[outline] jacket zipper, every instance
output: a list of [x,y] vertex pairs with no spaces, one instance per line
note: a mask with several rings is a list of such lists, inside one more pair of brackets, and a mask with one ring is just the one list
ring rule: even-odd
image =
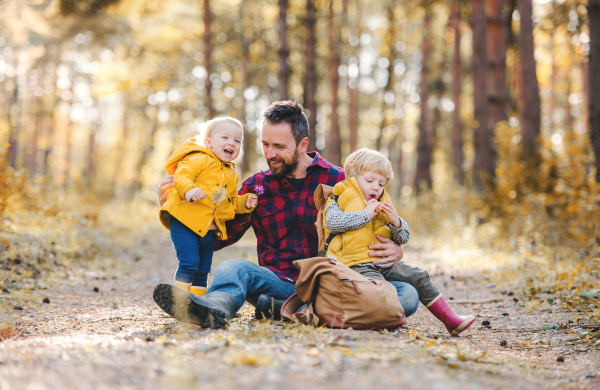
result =
[[[213,207],[213,215],[205,229],[208,232],[213,222],[215,222],[215,226],[217,226],[217,229],[220,233],[220,229],[216,222],[216,203]],[[221,173],[222,173],[220,186],[222,187],[224,183],[224,171],[223,167],[224,165],[221,161]]]

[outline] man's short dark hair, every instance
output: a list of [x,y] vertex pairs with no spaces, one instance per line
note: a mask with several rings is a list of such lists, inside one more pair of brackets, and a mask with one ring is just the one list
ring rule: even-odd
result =
[[304,114],[302,105],[297,102],[291,101],[278,101],[272,103],[268,108],[264,114],[264,118],[271,124],[288,123],[291,125],[292,136],[293,136],[297,145],[305,138],[309,136],[309,124],[306,115]]

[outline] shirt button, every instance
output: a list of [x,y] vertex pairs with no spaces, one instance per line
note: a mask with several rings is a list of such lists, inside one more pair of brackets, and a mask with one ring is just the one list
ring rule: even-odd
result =
[[298,199],[295,199],[294,202],[295,203],[297,204],[299,201]]
[[304,258],[304,254],[300,254],[300,258]]

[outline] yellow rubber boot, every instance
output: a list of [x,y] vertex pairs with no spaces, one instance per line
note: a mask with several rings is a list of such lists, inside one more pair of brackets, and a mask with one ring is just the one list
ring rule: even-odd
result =
[[191,283],[188,284],[175,280],[174,283],[175,286],[182,288],[188,291],[190,291],[191,287]]
[[191,286],[190,291],[191,293],[201,297],[206,293],[207,289],[207,287],[193,286]]

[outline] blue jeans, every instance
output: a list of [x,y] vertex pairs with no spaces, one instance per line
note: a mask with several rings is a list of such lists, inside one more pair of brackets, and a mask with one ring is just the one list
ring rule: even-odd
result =
[[175,280],[187,284],[191,283],[193,286],[206,287],[211,267],[214,248],[217,241],[217,236],[216,231],[210,230],[203,238],[175,218],[171,218],[171,225],[170,232],[172,242],[175,248],[179,265],[175,274]]
[[[214,276],[212,285],[207,292],[218,291],[227,293],[235,299],[238,311],[246,300],[251,301],[256,301],[261,294],[266,294],[278,300],[285,300],[295,293],[295,284],[289,281],[282,280],[272,271],[247,260],[239,259],[225,261],[221,263]],[[411,315],[417,310],[419,299],[416,289],[412,286],[403,282],[390,282],[396,287],[400,301],[405,311],[407,317]]]

